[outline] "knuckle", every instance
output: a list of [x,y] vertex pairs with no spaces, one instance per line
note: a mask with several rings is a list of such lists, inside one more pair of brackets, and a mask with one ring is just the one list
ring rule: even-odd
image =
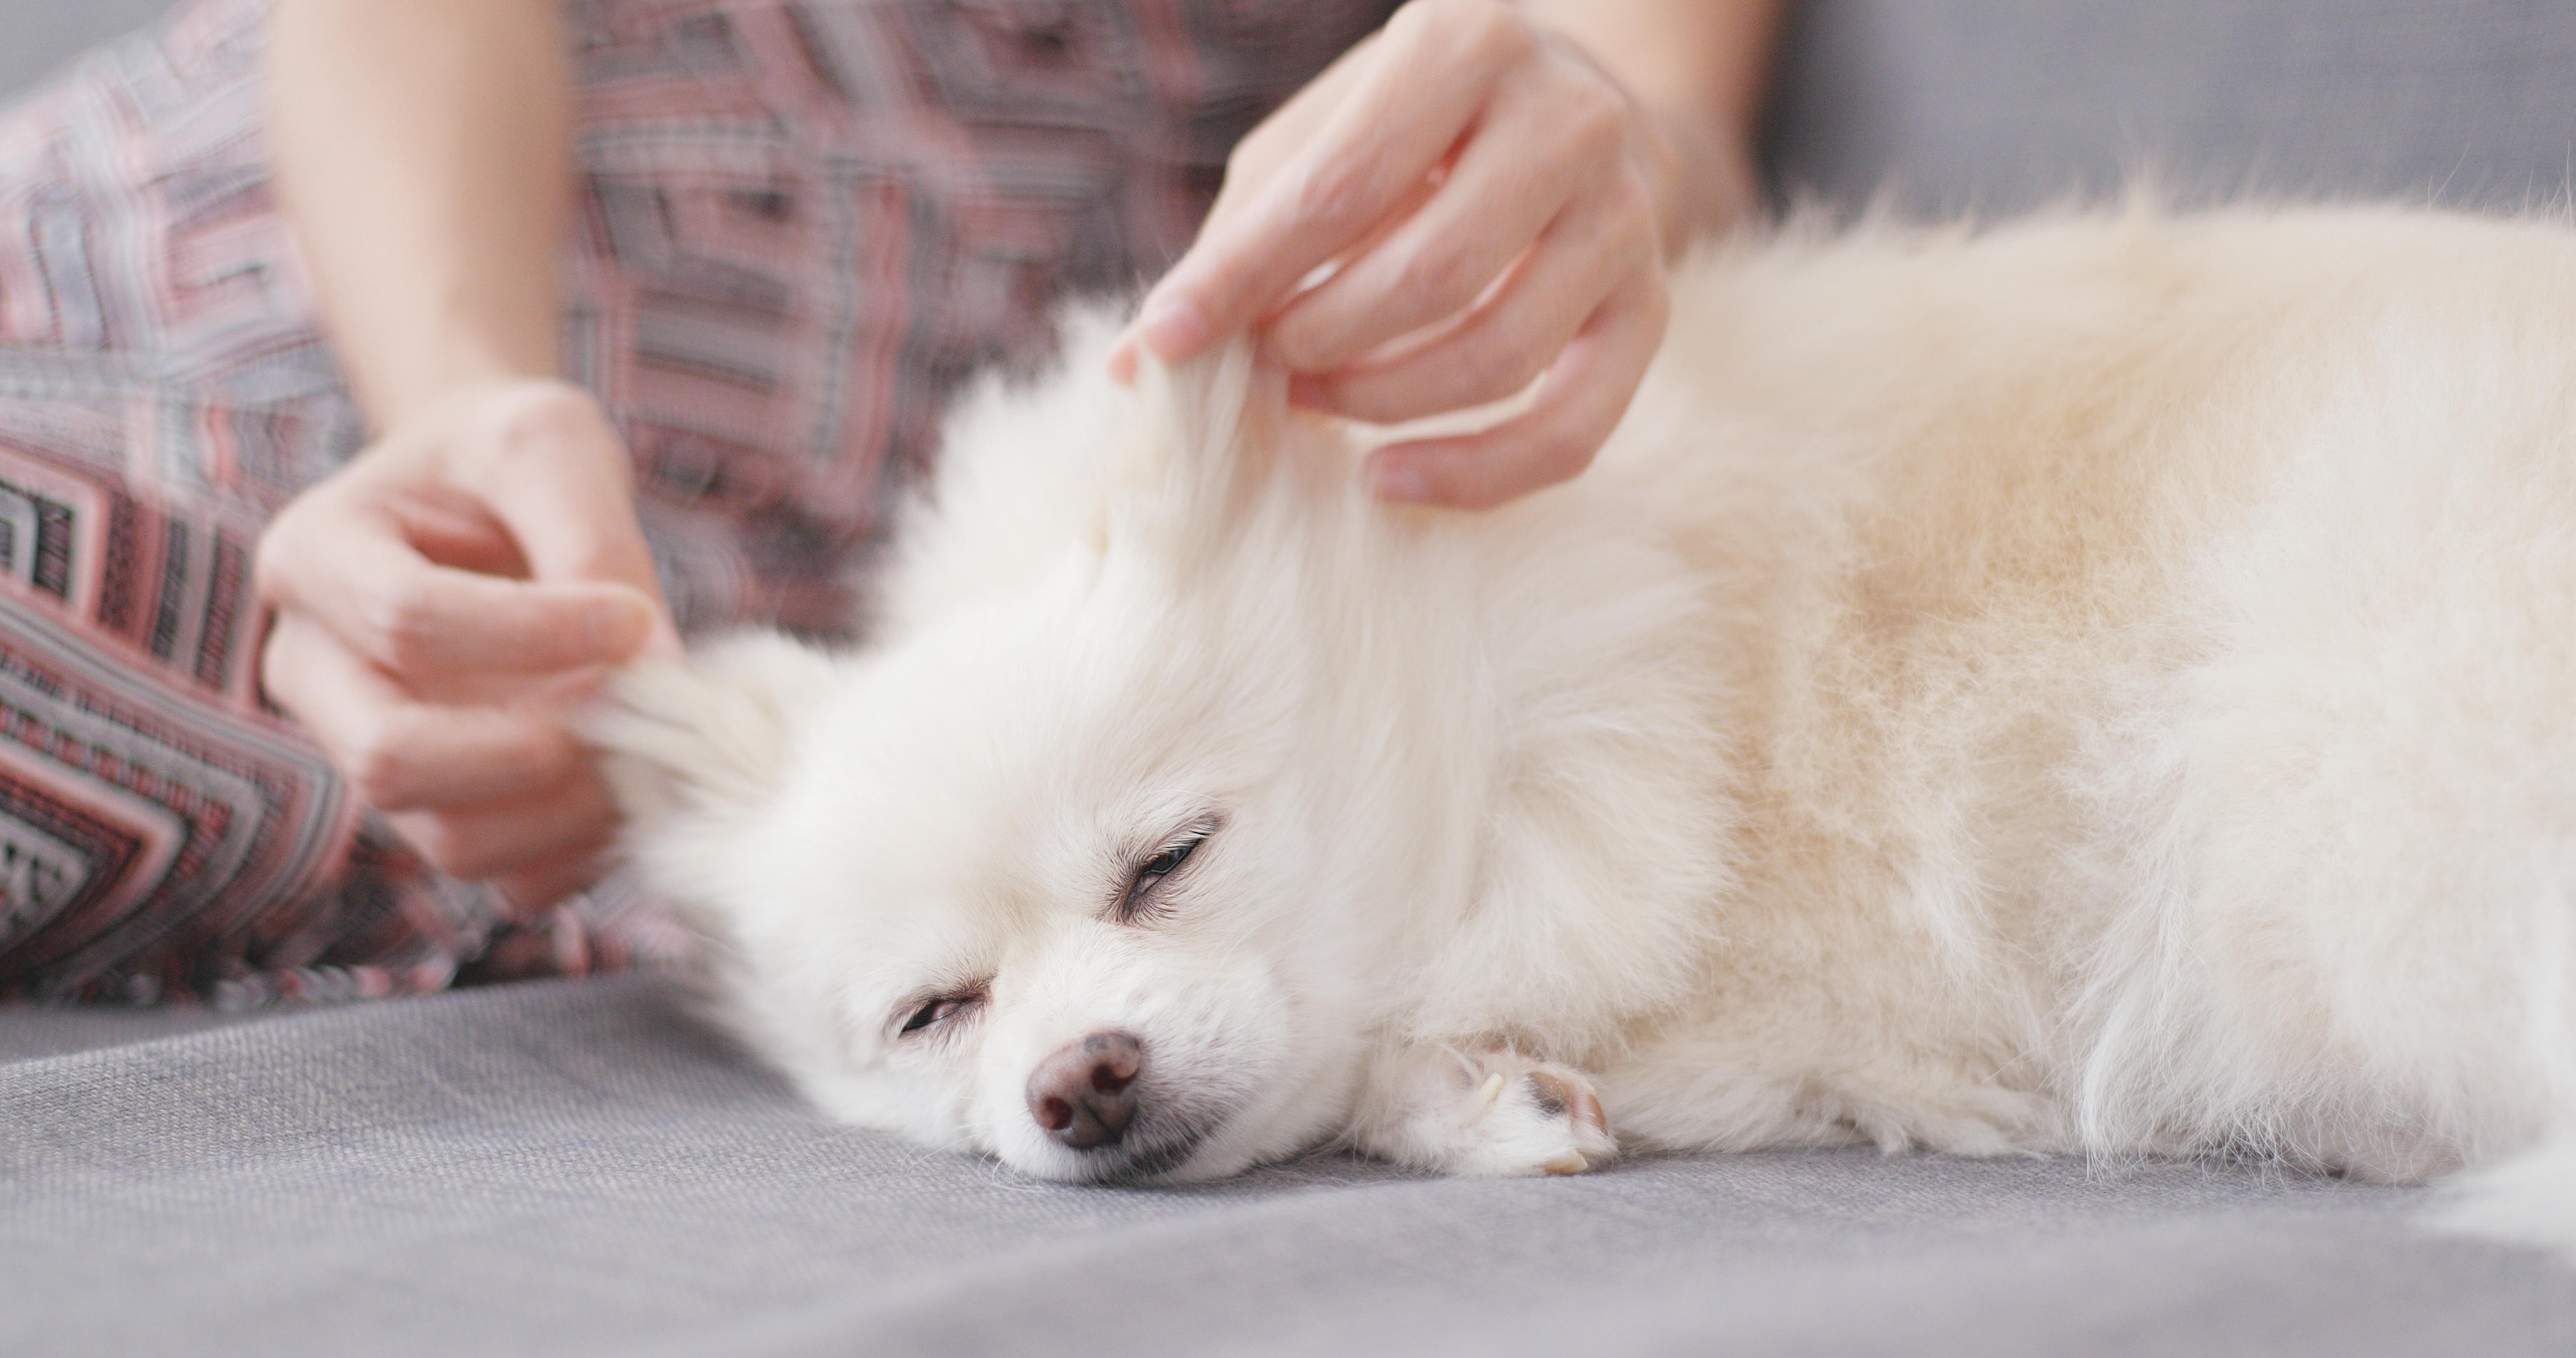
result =
[[399,828],[405,840],[431,867],[448,876],[470,879],[486,876],[492,866],[489,853],[475,843],[475,838],[454,817],[437,814],[406,817]]
[[1423,0],[1410,8],[1423,11],[1417,22],[1445,45],[1461,49],[1488,60],[1511,56],[1534,41],[1529,24],[1518,9],[1504,0]]
[[[1623,163],[1617,152],[1626,144],[1629,133],[1629,109],[1625,98],[1599,81],[1588,80],[1571,83],[1558,97],[1548,115],[1554,131],[1550,145],[1553,160],[1580,170]],[[1622,174],[1616,177],[1624,181],[1634,176]]]
[[1668,326],[1672,308],[1671,295],[1659,265],[1653,271],[1640,303],[1649,333],[1659,340]]
[[326,481],[293,498],[272,516],[254,542],[251,565],[254,591],[263,602],[276,603],[296,597],[318,563],[329,563],[339,557],[353,519],[353,506],[340,483]]
[[1398,8],[1385,26],[1389,37],[1401,40],[1427,40],[1445,31],[1454,31],[1461,11],[1471,0],[1411,0]]
[[508,786],[524,790],[540,786],[566,773],[566,754],[551,744],[543,732],[531,730],[517,733],[496,743],[486,760],[489,775],[497,780],[505,780]]
[[1238,141],[1227,157],[1224,179],[1219,189],[1217,209],[1211,211],[1211,220],[1215,219],[1216,211],[1233,205],[1229,200],[1238,198],[1265,177],[1270,168],[1278,164],[1285,154],[1293,130],[1275,119],[1262,122]]
[[1592,77],[1575,81],[1568,94],[1565,117],[1587,140],[1594,143],[1623,140],[1628,130],[1630,111],[1628,99],[1604,78]]
[[409,743],[400,738],[395,722],[381,722],[352,740],[340,759],[349,786],[367,805],[380,809],[401,808],[415,796],[417,773]]
[[1467,402],[1482,403],[1500,400],[1521,390],[1543,370],[1548,358],[1536,345],[1520,338],[1478,345],[1459,357],[1459,369],[1464,378],[1461,395]]
[[290,659],[284,639],[285,627],[272,628],[259,656],[259,673],[261,688],[266,697],[291,716],[300,716],[300,700],[297,683],[305,671]]
[[1641,369],[1650,362],[1668,327],[1672,309],[1672,300],[1668,282],[1658,260],[1627,281],[1612,298],[1612,304],[1626,308],[1629,319],[1624,323],[1633,325],[1641,342],[1637,347],[1644,352],[1634,355],[1634,365]]
[[1487,40],[1497,58],[1511,62],[1525,61],[1537,54],[1542,46],[1539,33],[1523,11],[1515,5],[1489,0],[1485,5],[1487,17]]
[[446,620],[434,594],[425,580],[412,580],[399,585],[383,597],[373,601],[366,614],[365,625],[376,640],[377,659],[398,671],[416,668],[432,660]]
[[1334,231],[1355,231],[1361,226],[1371,166],[1363,158],[1352,158],[1318,162],[1301,175],[1292,209],[1299,221],[1311,230]]
[[550,864],[540,868],[524,870],[496,878],[492,883],[522,915],[544,910],[591,883],[597,874],[583,865]]
[[290,568],[292,548],[289,537],[302,522],[295,505],[290,505],[268,524],[254,546],[252,567],[254,593],[262,600],[273,603],[279,598]]
[[1592,438],[1572,436],[1553,440],[1544,450],[1540,467],[1549,484],[1574,478],[1588,468],[1598,452],[1598,441]]
[[[557,558],[571,579],[631,582],[639,578],[654,580],[654,569],[648,548],[613,537],[559,553]],[[561,648],[586,655],[591,644],[574,635],[549,635],[533,631],[533,622],[512,615],[506,620],[514,624],[506,634],[535,654],[558,654]]]
[[[1272,353],[1280,363],[1292,373],[1320,375],[1335,365],[1336,355],[1326,321],[1309,308],[1298,306],[1270,328],[1267,338]],[[1320,390],[1330,391],[1329,383]]]
[[1380,423],[1393,423],[1438,412],[1435,407],[1422,401],[1423,391],[1418,385],[1379,378],[1361,378],[1329,384],[1324,393],[1326,407],[1338,413],[1362,420]]
[[1655,196],[1640,173],[1632,170],[1618,175],[1612,186],[1609,208],[1624,228],[1620,241],[1629,248],[1653,251],[1658,220]]
[[1401,265],[1391,291],[1409,310],[1427,321],[1463,308],[1473,297],[1481,281],[1469,278],[1469,259],[1465,251],[1455,244],[1433,242],[1415,251]]
[[523,850],[515,850],[469,813],[432,812],[406,817],[399,829],[423,859],[442,874],[468,881],[486,880],[526,866],[532,856]]

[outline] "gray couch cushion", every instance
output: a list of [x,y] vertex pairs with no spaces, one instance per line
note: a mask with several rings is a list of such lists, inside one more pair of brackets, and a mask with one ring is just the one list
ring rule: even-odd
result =
[[2017,210],[2081,189],[2113,189],[2140,166],[2198,199],[2253,191],[2271,197],[2388,196],[2506,210],[2564,203],[2576,157],[2576,3],[2563,0],[1927,0],[1811,0],[1795,7],[1776,96],[1769,149],[1779,184],[1848,207],[1887,189],[1894,202],[1916,213]]
[[2233,1168],[2157,1165],[2113,1177],[2064,1161],[1973,1161],[1854,1152],[1640,1160],[1585,1178],[1514,1181],[1428,1180],[1360,1161],[1322,1156],[1206,1188],[1087,1189],[1030,1182],[992,1165],[829,1125],[693,1023],[652,980],[513,986],[339,1009],[0,1065],[0,1349],[11,1353],[700,1355],[1374,1353],[2082,1354],[2562,1354],[2576,1350],[2576,1276],[2514,1251],[2419,1235],[2404,1220],[2421,1195]]

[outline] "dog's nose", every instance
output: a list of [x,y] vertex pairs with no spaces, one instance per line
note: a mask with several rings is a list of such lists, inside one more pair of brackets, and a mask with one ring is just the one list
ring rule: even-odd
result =
[[1039,1064],[1027,1085],[1027,1104],[1036,1122],[1057,1142],[1079,1151],[1117,1143],[1134,1119],[1138,1102],[1136,1083],[1144,1061],[1141,1042],[1123,1031],[1100,1031],[1068,1045]]

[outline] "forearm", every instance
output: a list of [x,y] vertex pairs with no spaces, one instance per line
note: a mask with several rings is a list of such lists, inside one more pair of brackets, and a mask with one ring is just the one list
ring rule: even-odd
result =
[[269,72],[278,192],[315,277],[324,319],[368,417],[381,429],[461,386],[484,380],[553,375],[557,361],[555,256],[569,208],[569,81],[567,52],[556,0],[278,0]]
[[1693,236],[1729,225],[1752,208],[1758,195],[1754,172],[1754,145],[1783,0],[1523,0],[1532,19],[1573,39],[1625,87],[1648,114],[1665,174],[1665,240],[1676,249]]

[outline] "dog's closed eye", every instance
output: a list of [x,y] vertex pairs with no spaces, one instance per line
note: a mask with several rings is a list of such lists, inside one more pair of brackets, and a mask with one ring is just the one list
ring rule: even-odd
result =
[[920,1003],[901,1024],[898,1030],[898,1037],[911,1037],[931,1031],[972,1010],[981,1004],[986,996],[980,987],[973,990],[934,997]]
[[1221,822],[1212,817],[1196,822],[1162,845],[1149,857],[1135,867],[1114,911],[1117,922],[1130,924],[1146,922],[1160,915],[1159,895],[1164,884],[1183,869],[1199,846],[1214,834]]

